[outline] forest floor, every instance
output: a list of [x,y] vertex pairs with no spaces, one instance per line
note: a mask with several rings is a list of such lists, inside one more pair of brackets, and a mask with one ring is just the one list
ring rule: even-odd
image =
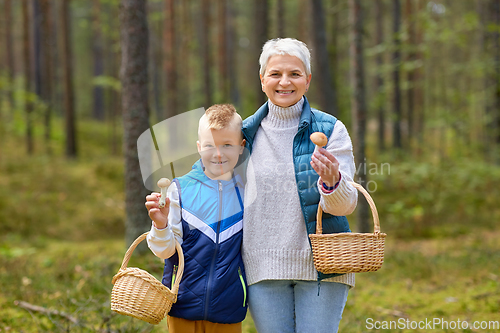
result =
[[[350,291],[339,332],[393,331],[404,332],[494,332],[500,329],[483,329],[488,325],[500,325],[500,272],[498,264],[500,260],[500,232],[478,231],[472,234],[449,238],[425,240],[398,240],[388,236],[383,267],[378,272],[356,274],[356,287]],[[110,310],[111,279],[119,269],[124,252],[122,239],[78,242],[69,242],[40,238],[24,244],[20,236],[5,237],[0,250],[0,332],[167,332],[166,319],[156,327],[129,317],[115,314]],[[128,267],[140,267],[160,278],[163,265],[152,253],[139,256],[133,256]],[[243,333],[256,332],[249,314],[243,324]],[[41,307],[46,311],[25,309],[20,301]]]
[[[51,155],[45,152],[42,140],[37,140],[36,152],[32,157],[24,153],[22,119],[7,131],[0,142],[0,332],[123,332],[166,332],[166,322],[153,326],[132,318],[113,313],[110,309],[111,280],[119,268],[124,255],[124,207],[123,158],[118,154],[110,154],[110,132],[108,127],[92,122],[82,122],[79,129],[81,150],[77,159],[65,159],[62,151],[64,136],[61,130],[54,132]],[[382,231],[387,233],[385,261],[379,272],[356,274],[356,288],[350,291],[339,332],[500,332],[500,232],[497,227],[500,216],[500,170],[498,166],[476,160],[472,163],[462,155],[437,163],[428,157],[417,160],[408,157],[396,159],[380,155],[378,162],[390,162],[390,171],[375,170],[369,175],[378,187],[373,194],[381,219]],[[160,278],[163,266],[160,260],[148,251],[143,255],[134,254],[128,266],[141,268]],[[243,333],[256,332],[249,314],[243,324]],[[354,214],[350,219],[354,231],[356,226]],[[34,133],[44,133],[39,127]]]

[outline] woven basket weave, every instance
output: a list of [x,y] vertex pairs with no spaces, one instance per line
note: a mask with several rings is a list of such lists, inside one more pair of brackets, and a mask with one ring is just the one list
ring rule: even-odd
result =
[[344,233],[322,234],[322,211],[321,204],[318,205],[316,234],[309,234],[312,247],[314,263],[317,270],[325,274],[342,273],[350,273],[371,272],[376,271],[382,266],[384,255],[384,247],[386,234],[380,232],[380,227],[378,213],[374,201],[365,189],[360,185],[353,182],[349,183],[364,195],[371,209],[374,223],[374,233]]
[[180,245],[176,240],[176,248],[179,258],[179,265],[176,278],[171,290],[165,286],[153,276],[147,272],[138,268],[131,268],[127,267],[130,258],[137,245],[146,238],[148,231],[137,238],[131,245],[126,253],[119,271],[113,278],[112,282],[114,285],[111,294],[111,309],[116,312],[121,314],[130,316],[147,322],[151,324],[157,324],[161,322],[171,309],[172,304],[176,302],[179,284],[183,274],[184,266],[184,256]]

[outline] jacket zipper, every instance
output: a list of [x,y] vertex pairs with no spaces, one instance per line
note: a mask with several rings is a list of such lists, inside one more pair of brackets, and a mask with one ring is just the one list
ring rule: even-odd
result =
[[220,227],[222,215],[222,183],[218,180],[219,200],[219,218],[217,224],[216,237],[214,253],[212,259],[208,280],[205,305],[205,309],[204,320],[207,320],[210,300],[210,296],[215,266],[219,244],[219,239]]
[[247,293],[245,284],[244,279],[241,272],[241,268],[239,266],[238,268],[238,272],[240,280],[242,285],[244,296],[243,303],[243,307],[245,307],[246,303],[246,301]]
[[174,264],[172,277],[171,284],[171,288],[172,290],[175,282],[175,280],[176,276],[178,268],[178,267],[179,266],[175,265]]

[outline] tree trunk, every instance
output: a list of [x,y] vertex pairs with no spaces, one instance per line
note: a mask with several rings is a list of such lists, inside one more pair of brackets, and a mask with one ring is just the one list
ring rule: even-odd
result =
[[[483,149],[485,159],[490,159],[492,147],[491,148],[490,128],[490,124],[488,120],[491,119],[492,100],[490,100],[489,95],[491,87],[494,84],[491,72],[484,75],[482,85],[485,92],[483,105],[484,107],[484,112],[479,116],[485,120],[483,120],[480,133]],[[477,6],[480,6],[480,21],[482,24],[482,51],[484,55],[484,62],[490,62],[490,46],[492,35],[489,26],[491,23],[492,1],[496,0],[486,0],[484,1],[479,1]]]
[[42,15],[41,11],[40,0],[32,0],[32,9],[33,7],[32,15],[33,27],[32,25],[33,33],[33,58],[34,82],[35,88],[34,90],[37,96],[42,100],[42,89],[41,58],[41,45]]
[[[148,95],[148,31],[146,9],[146,0],[122,0],[120,14],[122,55],[121,70],[123,117],[124,134],[123,143],[123,150],[125,162],[125,171],[126,245],[130,244],[142,233],[149,229],[149,222],[144,205],[145,197],[148,193],[143,182],[137,152],[137,140],[140,135],[149,128]],[[145,251],[147,247],[143,246],[138,251]]]
[[53,81],[52,104],[52,110],[54,114],[63,117],[64,115],[63,77],[63,72],[61,67],[62,63],[61,57],[62,57],[61,51],[62,41],[61,43],[60,19],[61,1],[50,0],[53,10],[50,20],[51,32],[51,38],[52,42],[51,46],[52,62],[53,74],[54,78]]
[[[363,28],[361,0],[349,0],[350,22],[350,48],[352,97],[352,114],[354,133],[354,155],[361,167],[357,167],[358,172],[356,181],[363,185],[367,184],[365,148],[366,122],[367,111],[366,107],[364,77],[363,44],[362,45]],[[369,217],[369,207],[366,200],[360,200],[358,204],[358,218],[359,232],[366,233],[370,232]]]
[[54,82],[52,60],[52,42],[51,15],[50,0],[41,0],[42,24],[42,29],[41,33],[42,37],[41,53],[42,59],[42,100],[46,103],[45,116],[44,114],[45,141],[48,153],[51,153],[50,143],[51,135],[52,98],[53,82]]
[[393,100],[394,104],[393,107],[394,111],[393,134],[393,148],[402,148],[401,131],[402,112],[401,107],[400,77],[400,61],[401,63],[400,49],[401,43],[399,35],[400,31],[400,0],[393,0],[393,40],[394,44],[393,61],[393,95],[394,93]]
[[[338,82],[340,77],[339,66],[339,49],[338,38],[341,33],[339,29],[340,26],[339,23],[340,0],[333,0],[332,4],[333,12],[329,17],[333,21],[331,35],[331,41],[329,47],[329,61],[332,67],[331,67],[330,71],[332,78],[332,85],[333,89],[336,93],[336,96],[338,96]],[[338,118],[342,117],[342,109],[337,97],[337,100],[335,104],[337,112]]]
[[[415,100],[414,96],[415,88],[415,78],[414,71],[413,67],[408,71],[407,78],[408,83],[407,98],[407,107],[408,129],[408,141],[411,145],[414,140],[414,106]],[[412,0],[406,0],[405,12],[406,16],[406,20],[408,23],[408,43],[409,45],[407,58],[409,62],[413,64],[416,60],[415,51],[416,46],[415,29],[415,17],[417,16],[411,13],[414,13],[412,6]]]
[[[384,61],[382,52],[378,52],[376,56],[377,71],[376,80],[377,103],[376,105],[377,109],[378,125],[378,146],[380,151],[385,151],[385,115],[384,111],[385,101],[385,94],[384,81],[382,73],[381,73]],[[376,45],[382,45],[384,41],[383,26],[383,0],[376,0],[375,5],[376,29]]]
[[227,102],[229,97],[228,74],[227,68],[228,62],[228,52],[227,43],[228,39],[227,18],[227,7],[226,0],[218,0],[218,48],[219,46],[218,55],[219,79],[219,85],[220,97],[223,102]]
[[313,39],[317,71],[315,71],[316,79],[316,84],[318,88],[319,103],[322,110],[332,115],[337,116],[337,108],[336,93],[332,85],[332,80],[330,71],[326,37],[324,12],[322,4],[322,0],[312,0]]
[[[3,130],[5,122],[6,124],[3,114],[3,110],[4,98],[7,94],[5,92],[8,88],[8,83],[6,86],[4,79],[4,84],[0,86],[0,156],[2,156],[2,144],[4,139]],[[0,80],[3,79],[3,74],[7,72],[6,65],[7,60],[3,58],[5,52],[0,52]],[[6,46],[4,40],[5,36],[3,33],[3,28],[5,27],[0,25],[0,47],[2,47],[2,51],[5,51]],[[4,3],[0,3],[0,11],[2,14],[5,10]]]
[[5,37],[7,69],[7,75],[8,79],[7,83],[8,87],[8,97],[10,116],[14,113],[14,91],[13,87],[14,81],[14,54],[12,32],[12,28],[13,24],[12,19],[12,5],[11,0],[5,0],[4,6],[5,16]]
[[298,39],[306,43],[307,45],[307,41],[309,37],[309,32],[307,18],[307,11],[309,10],[308,1],[306,0],[298,0],[298,16],[297,21],[298,31],[297,36],[298,34]]
[[[423,66],[414,71],[414,80],[415,84],[414,88],[415,120],[415,130],[417,138],[416,143],[416,152],[418,156],[423,148],[425,113],[424,101],[423,82]],[[417,14],[415,25],[415,45],[416,49],[415,54],[415,60],[423,64],[423,55],[419,48],[420,44],[422,43],[423,25],[419,19]],[[416,0],[416,13],[421,13],[422,7],[422,0]]]
[[[109,103],[111,112],[110,113],[111,141],[111,151],[112,155],[117,156],[121,151],[119,144],[118,124],[118,120],[122,114],[121,110],[122,108],[121,98],[121,94],[120,90],[113,89],[111,92],[111,99]],[[108,62],[109,66],[110,75],[114,78],[119,77],[120,65],[120,54],[112,50],[109,55],[110,61]]]
[[228,44],[227,48],[228,50],[227,56],[228,64],[228,75],[229,87],[230,101],[239,109],[240,98],[237,81],[236,56],[236,52],[233,52],[237,44],[236,24],[235,19],[236,14],[234,12],[232,1],[227,4],[228,8],[228,22],[227,26]]
[[73,71],[73,62],[70,36],[71,36],[69,20],[70,13],[69,8],[70,4],[70,0],[63,0],[61,4],[60,14],[61,26],[62,55],[61,60],[63,71],[63,79],[65,126],[66,141],[65,146],[66,156],[74,159],[77,155],[76,128],[76,119],[74,105]]
[[25,77],[24,78],[24,85],[25,95],[24,99],[26,119],[26,148],[29,155],[33,154],[34,150],[33,127],[33,121],[32,116],[33,112],[32,91],[32,68],[31,63],[30,22],[31,22],[29,14],[29,0],[22,0],[22,5],[23,38],[23,57]]
[[[93,74],[94,78],[104,74],[103,40],[101,29],[101,19],[100,21],[101,9],[100,0],[93,0],[92,5],[92,36],[93,34],[92,43],[93,69]],[[104,88],[101,86],[93,86],[93,118],[100,121],[105,121],[104,100]]]
[[212,62],[210,52],[210,11],[209,0],[201,0],[201,42],[200,40],[202,61],[203,67],[202,66],[204,97],[204,107],[207,108],[212,105],[212,89],[211,74]]
[[165,107],[166,113],[165,115],[167,119],[174,116],[179,113],[177,102],[177,89],[176,54],[176,47],[175,14],[174,0],[165,0],[165,11],[166,15],[164,25],[164,53],[165,61],[164,65],[166,77],[166,83],[167,101]]
[[[109,136],[109,145],[112,156],[117,156],[121,151],[118,143],[119,139],[117,120],[121,114],[121,104],[120,89],[108,89],[108,94],[106,102],[107,117],[110,135]],[[113,78],[119,78],[120,55],[118,51],[111,47],[106,47],[104,50],[106,59],[104,69],[106,75]],[[119,11],[119,7],[112,4],[107,4],[105,10],[106,14],[106,18],[105,22],[109,22],[109,28],[116,31],[119,27],[119,23],[117,19]],[[103,35],[105,39],[104,45],[114,45],[119,43],[119,36],[105,34],[107,35]]]
[[[268,39],[268,0],[255,0],[254,3],[255,14],[254,21],[255,40],[254,49],[254,55],[253,59],[256,59],[255,73],[259,73],[259,66],[257,62],[259,58],[262,48],[264,44]],[[260,81],[256,81],[256,103],[258,108],[259,107],[266,102],[266,95],[262,92],[262,87]]]
[[492,119],[492,139],[495,163],[500,164],[500,91],[500,35],[498,30],[500,27],[500,0],[494,0],[492,14],[493,18],[493,22],[496,28],[493,34],[493,45],[494,67],[494,88],[495,86],[494,105]]
[[277,0],[277,37],[284,38],[286,37],[285,30],[285,11],[284,0]]
[[[180,42],[180,55],[177,68],[183,68],[182,76],[181,74],[178,78],[179,83],[177,90],[183,91],[182,98],[177,101],[180,112],[183,112],[192,109],[193,106],[191,100],[191,88],[192,82],[191,78],[194,72],[190,63],[191,58],[190,45],[193,39],[193,22],[191,14],[191,2],[182,0],[180,9],[182,22],[180,28],[183,34],[179,34]],[[199,105],[195,106],[199,108]]]
[[[159,122],[163,120],[163,108],[161,100],[163,95],[161,80],[164,72],[162,66],[164,60],[162,56],[163,54],[162,50],[163,46],[162,40],[163,30],[163,25],[161,20],[153,20],[150,23],[149,35],[150,41],[149,55],[150,59],[149,68],[152,86],[151,97],[152,98],[151,107],[155,116],[155,122]],[[152,13],[162,12],[163,2],[159,3],[152,3],[150,2],[148,6],[148,16]]]

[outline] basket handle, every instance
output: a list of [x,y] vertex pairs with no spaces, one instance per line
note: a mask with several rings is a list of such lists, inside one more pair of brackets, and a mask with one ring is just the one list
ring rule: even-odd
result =
[[[372,214],[374,225],[374,234],[380,234],[380,226],[378,212],[375,204],[372,198],[368,192],[360,184],[353,182],[348,182],[354,186],[357,190],[363,194],[367,201],[370,207]],[[323,211],[319,202],[318,206],[317,217],[316,234],[322,234],[322,215]]]
[[179,264],[177,274],[175,279],[174,284],[171,289],[174,294],[178,294],[179,286],[180,282],[183,275],[184,267],[184,258],[183,251],[181,246],[177,240],[175,240],[176,249],[178,254],[179,260]]
[[[183,275],[184,267],[184,257],[181,245],[179,243],[176,239],[175,242],[176,250],[179,257],[179,264],[176,278],[174,284],[171,289],[173,293],[177,294],[179,287],[180,282]],[[120,270],[126,269],[133,252],[139,243],[143,241],[147,236],[150,232],[146,232],[141,235],[131,244],[124,257]]]
[[129,261],[131,257],[133,252],[139,243],[143,241],[147,236],[149,232],[146,232],[139,236],[130,246],[128,250],[127,250],[123,260],[122,263],[120,270],[122,270],[126,269]]

